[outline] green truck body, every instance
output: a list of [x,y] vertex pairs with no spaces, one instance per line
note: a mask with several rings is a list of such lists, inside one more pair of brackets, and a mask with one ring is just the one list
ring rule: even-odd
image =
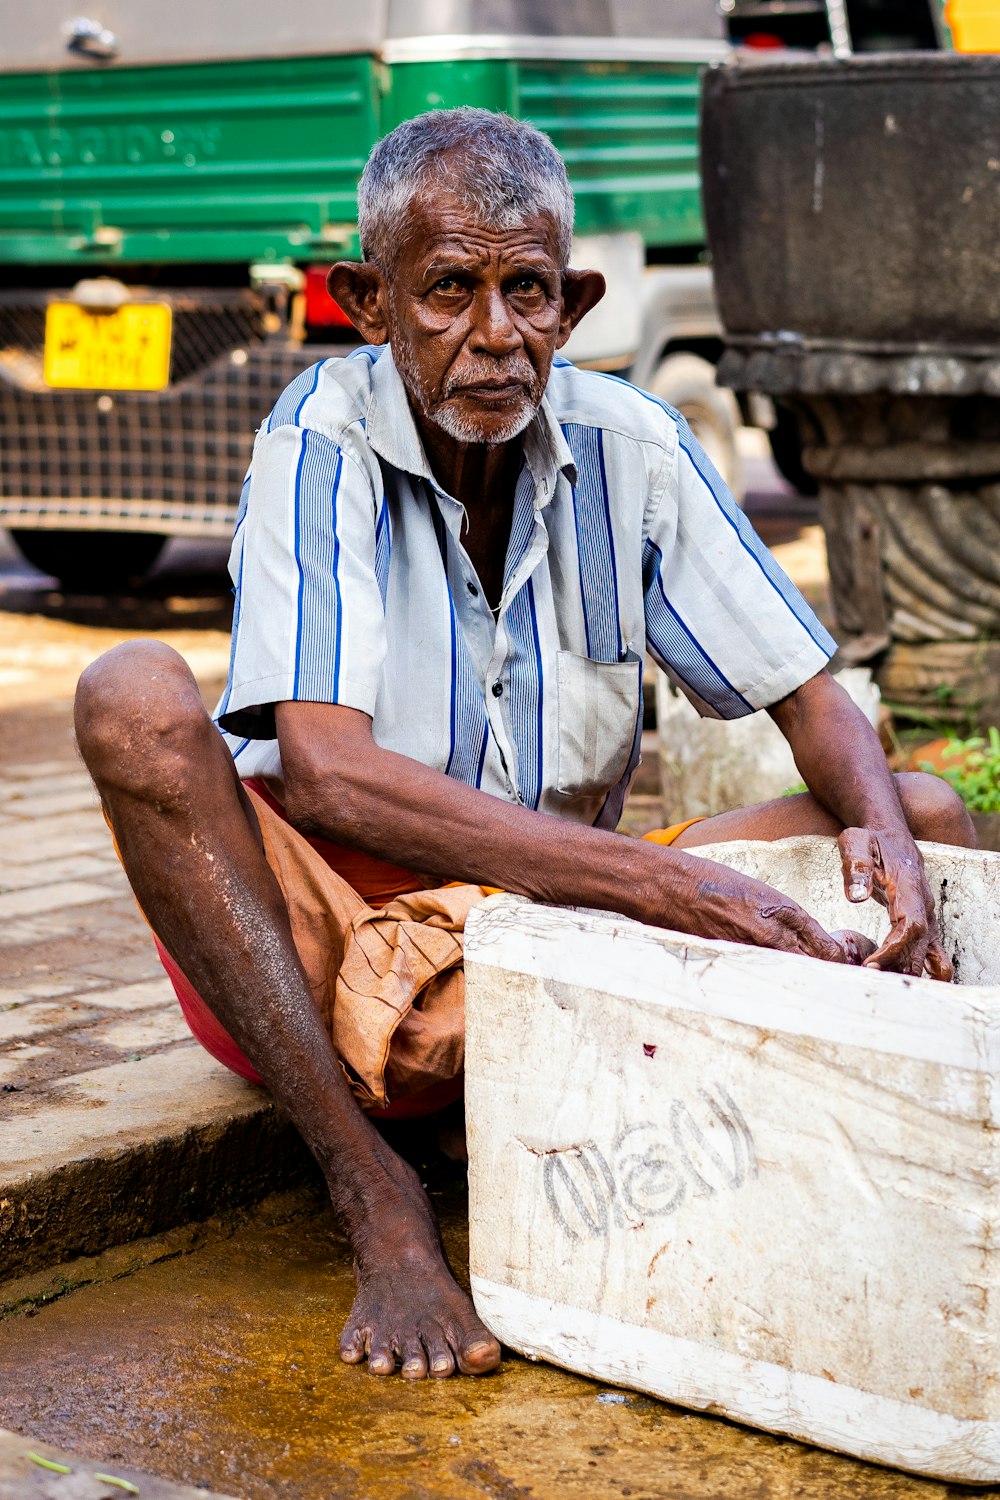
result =
[[387,64],[372,56],[323,56],[119,69],[107,72],[6,75],[0,83],[0,265],[59,264],[83,273],[116,265],[243,262],[357,255],[355,186],[373,142],[397,123],[426,109],[472,102],[530,119],[549,133],[566,159],[577,198],[579,234],[635,229],[649,246],[699,246],[703,241],[697,161],[698,66],[669,62],[479,59]]

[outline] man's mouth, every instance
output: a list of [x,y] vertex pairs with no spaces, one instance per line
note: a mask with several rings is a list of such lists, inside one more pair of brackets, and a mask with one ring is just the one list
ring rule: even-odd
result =
[[523,383],[516,381],[480,382],[458,387],[449,392],[449,399],[465,397],[482,404],[504,404],[525,399],[528,395],[528,390]]
[[505,367],[485,368],[481,363],[478,372],[469,367],[463,376],[456,373],[446,384],[444,392],[445,398],[451,400],[464,397],[485,405],[516,403],[531,397],[532,373],[526,362],[522,361]]

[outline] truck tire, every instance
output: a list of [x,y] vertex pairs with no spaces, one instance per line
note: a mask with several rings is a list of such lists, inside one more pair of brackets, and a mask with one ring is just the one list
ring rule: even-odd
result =
[[649,384],[650,391],[678,410],[685,418],[715,467],[725,481],[737,502],[742,504],[744,493],[742,466],[737,440],[740,417],[738,405],[732,392],[716,384],[714,366],[707,360],[691,353],[679,352],[668,355],[656,368]]
[[68,593],[100,593],[117,591],[131,580],[139,578],[150,569],[162,550],[167,538],[161,535],[141,532],[61,531],[55,530],[14,529],[10,535],[27,561],[37,568],[56,577]]

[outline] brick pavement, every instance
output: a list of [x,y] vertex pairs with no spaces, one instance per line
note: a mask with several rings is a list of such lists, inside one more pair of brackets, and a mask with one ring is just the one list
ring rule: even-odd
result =
[[214,1212],[227,1204],[250,1199],[285,1181],[297,1158],[266,1096],[219,1066],[192,1040],[112,847],[89,777],[75,755],[9,765],[0,769],[0,1281]]
[[113,1064],[142,1049],[118,1034],[124,1008],[139,1008],[158,1019],[161,1029],[148,1042],[146,1052],[190,1044],[190,1035],[170,1022],[177,1019],[177,1007],[115,855],[88,775],[77,758],[7,766],[0,773],[0,1073],[4,1089],[29,1095],[84,1068]]

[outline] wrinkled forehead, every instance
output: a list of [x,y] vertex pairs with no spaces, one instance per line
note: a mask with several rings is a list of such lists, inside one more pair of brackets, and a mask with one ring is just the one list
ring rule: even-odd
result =
[[441,260],[459,259],[473,264],[501,258],[529,258],[541,264],[560,265],[559,230],[551,214],[543,209],[534,213],[511,210],[509,214],[488,214],[466,195],[449,186],[435,185],[415,192],[401,217],[397,245],[397,267],[405,263],[411,269]]

